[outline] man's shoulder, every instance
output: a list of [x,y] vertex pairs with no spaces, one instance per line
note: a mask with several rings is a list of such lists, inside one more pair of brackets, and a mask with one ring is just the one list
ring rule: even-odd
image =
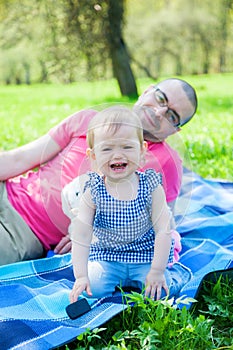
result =
[[74,113],[70,115],[64,119],[50,130],[49,133],[52,138],[54,138],[57,143],[61,144],[62,147],[65,147],[69,142],[71,137],[76,137],[86,135],[87,128],[90,121],[97,112],[97,111],[89,109],[85,110],[82,110]]
[[83,109],[85,110],[78,111],[66,118],[66,122],[74,124],[75,123],[77,124],[79,128],[83,127],[86,130],[89,123],[92,118],[96,115],[97,111],[92,109]]
[[172,157],[180,158],[178,152],[167,143],[168,142],[162,141],[164,142],[148,143],[148,151],[156,155],[157,158],[165,158],[169,157],[170,158],[172,154]]

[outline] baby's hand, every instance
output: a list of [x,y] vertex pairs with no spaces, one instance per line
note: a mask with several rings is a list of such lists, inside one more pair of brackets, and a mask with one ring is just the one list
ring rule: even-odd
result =
[[91,290],[90,287],[90,282],[88,277],[80,277],[82,278],[77,278],[75,282],[72,290],[70,294],[70,301],[71,303],[76,302],[80,294],[84,291],[90,296],[92,296]]
[[145,283],[146,287],[145,292],[145,296],[147,296],[151,298],[151,299],[155,299],[155,295],[156,296],[156,300],[159,300],[161,296],[162,289],[162,287],[165,291],[167,295],[169,292],[164,273],[164,271],[162,271],[151,268],[146,278],[146,282]]

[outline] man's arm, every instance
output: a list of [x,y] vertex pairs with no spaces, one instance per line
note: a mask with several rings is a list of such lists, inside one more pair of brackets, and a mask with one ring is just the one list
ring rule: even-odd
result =
[[59,145],[53,140],[49,134],[47,134],[27,144],[12,150],[6,151],[0,153],[0,181],[3,181],[7,179],[24,173],[29,170],[34,168],[48,161],[54,157],[61,149]]

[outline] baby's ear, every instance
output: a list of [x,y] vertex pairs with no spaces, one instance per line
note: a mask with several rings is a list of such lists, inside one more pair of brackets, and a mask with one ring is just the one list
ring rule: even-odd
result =
[[95,154],[93,150],[94,149],[88,148],[87,147],[86,154],[89,159],[95,160],[96,159]]
[[148,147],[148,143],[145,141],[144,141],[141,147],[141,152],[140,163],[140,167],[143,167],[144,166],[146,162],[146,158],[145,157]]
[[148,143],[145,141],[143,141],[143,143],[141,147],[141,151],[143,156],[145,155],[148,149]]
[[142,150],[144,150],[144,152],[146,152],[148,148],[148,144],[147,141],[143,141]]

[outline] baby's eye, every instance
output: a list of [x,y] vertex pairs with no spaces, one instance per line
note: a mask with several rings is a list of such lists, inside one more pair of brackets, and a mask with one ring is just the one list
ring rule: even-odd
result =
[[134,147],[130,145],[126,145],[122,148],[125,149],[132,149]]
[[106,147],[101,150],[102,152],[106,152],[112,150],[110,149],[112,148]]

